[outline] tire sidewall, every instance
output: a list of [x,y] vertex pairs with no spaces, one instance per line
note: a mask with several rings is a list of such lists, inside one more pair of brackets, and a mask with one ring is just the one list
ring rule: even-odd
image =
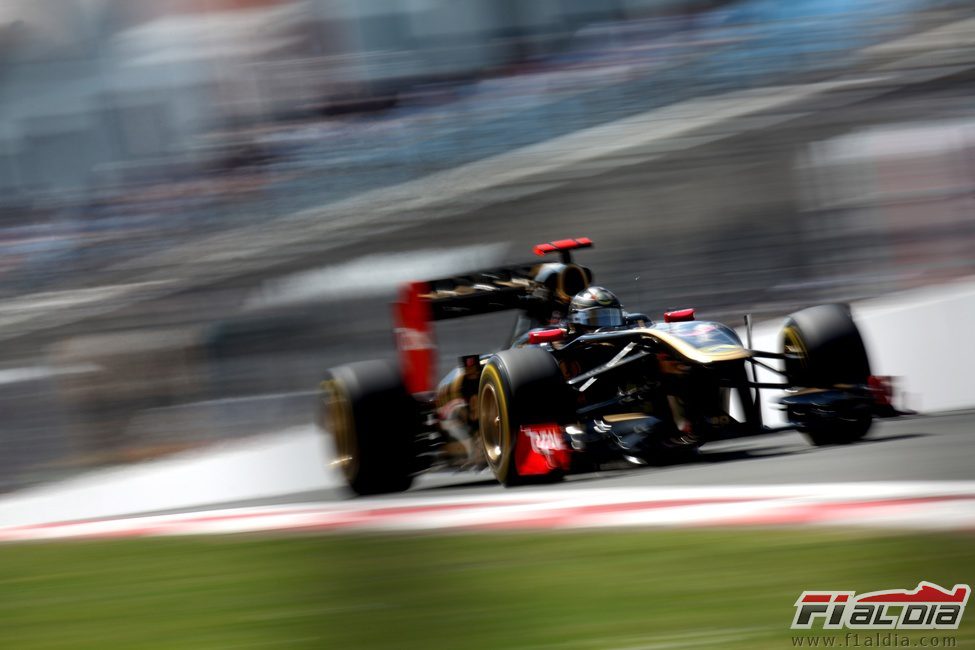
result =
[[517,438],[512,435],[512,431],[518,431],[520,426],[517,422],[513,422],[513,414],[510,408],[511,400],[511,393],[508,380],[503,366],[492,359],[484,366],[479,384],[478,401],[481,405],[486,385],[490,384],[496,393],[498,401],[501,435],[501,456],[493,462],[487,448],[487,442],[482,434],[478,436],[490,468],[501,483],[506,484],[517,478],[517,470],[514,463],[514,449]]
[[788,318],[782,330],[781,350],[798,347],[802,360],[786,360],[785,367],[790,384],[800,387],[827,387],[842,384],[866,384],[870,373],[869,359],[860,333],[847,306],[839,304],[829,304],[809,308],[793,314]]
[[356,456],[353,461],[354,467],[344,474],[349,487],[357,494],[364,495],[404,491],[412,482],[415,459],[414,440],[419,427],[418,409],[412,397],[406,390],[396,365],[389,362],[373,361],[346,365],[330,370],[326,379],[336,398],[345,402],[338,406],[344,410],[350,429],[347,433],[353,436]]
[[[501,420],[501,455],[495,463],[491,461],[484,436],[479,432],[479,438],[488,463],[500,482],[508,486],[519,484],[537,477],[523,477],[518,474],[515,459],[520,427],[527,424],[554,423],[565,424],[569,411],[568,392],[565,381],[557,362],[551,354],[540,348],[523,347],[506,350],[493,355],[484,366],[479,384],[478,397],[479,409],[486,385],[491,383],[499,399],[499,413]],[[554,473],[549,479],[558,477],[558,473]]]

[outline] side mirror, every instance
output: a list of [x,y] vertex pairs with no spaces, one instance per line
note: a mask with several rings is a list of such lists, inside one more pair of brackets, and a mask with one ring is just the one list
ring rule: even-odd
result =
[[695,311],[692,307],[688,309],[684,309],[666,312],[664,315],[664,320],[666,323],[690,321],[695,320]]
[[532,331],[528,333],[527,343],[530,344],[549,343],[562,340],[566,337],[566,330],[561,328],[553,328],[549,329]]

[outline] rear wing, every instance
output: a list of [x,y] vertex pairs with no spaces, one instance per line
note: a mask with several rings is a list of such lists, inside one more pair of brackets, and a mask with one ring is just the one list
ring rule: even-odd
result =
[[535,253],[541,256],[554,251],[562,254],[562,262],[547,262],[499,267],[446,278],[408,283],[401,286],[393,309],[395,338],[406,388],[413,394],[432,391],[436,383],[436,348],[433,323],[443,320],[519,309],[537,317],[542,317],[567,304],[574,295],[589,285],[592,275],[589,269],[571,263],[571,249],[592,247],[592,242],[588,238],[555,241],[535,246]]
[[533,249],[536,255],[542,256],[554,252],[560,252],[563,263],[568,264],[572,262],[571,257],[571,251],[583,248],[589,248],[593,246],[591,239],[584,237],[583,238],[567,239],[546,243],[536,245]]

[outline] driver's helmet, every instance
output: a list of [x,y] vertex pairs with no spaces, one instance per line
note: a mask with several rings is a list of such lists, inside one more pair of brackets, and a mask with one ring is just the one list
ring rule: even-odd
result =
[[617,296],[607,289],[600,286],[592,286],[573,296],[569,308],[567,321],[571,328],[578,331],[594,331],[600,329],[622,327],[625,323],[625,319],[623,307]]

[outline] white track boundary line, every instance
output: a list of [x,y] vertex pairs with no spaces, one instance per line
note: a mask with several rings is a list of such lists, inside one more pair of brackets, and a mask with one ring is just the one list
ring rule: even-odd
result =
[[105,538],[246,533],[281,531],[354,532],[375,531],[455,531],[747,526],[832,526],[930,530],[975,529],[975,482],[914,482],[808,484],[804,485],[605,489],[505,492],[488,495],[395,499],[362,499],[323,504],[314,503],[243,508],[8,527],[0,528],[0,542],[84,538]]

